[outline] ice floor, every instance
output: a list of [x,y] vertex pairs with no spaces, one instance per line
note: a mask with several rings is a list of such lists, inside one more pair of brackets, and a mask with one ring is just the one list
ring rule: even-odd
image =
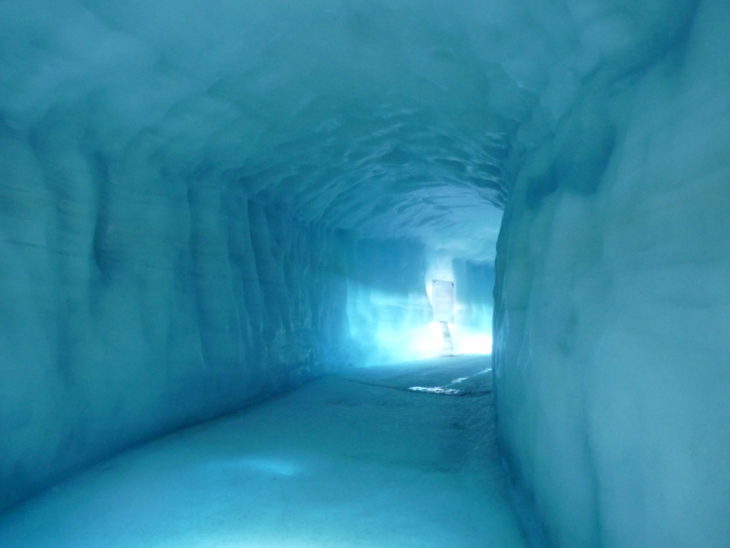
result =
[[487,357],[462,357],[395,366],[360,369],[316,380],[297,390],[226,417],[182,431],[123,454],[61,485],[0,517],[0,546],[5,547],[321,547],[518,547],[526,544],[510,505],[507,482],[498,460],[494,436],[494,416]]

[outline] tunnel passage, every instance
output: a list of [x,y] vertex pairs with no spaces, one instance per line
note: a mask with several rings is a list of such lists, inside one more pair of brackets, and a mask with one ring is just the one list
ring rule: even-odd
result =
[[520,493],[536,510],[548,539],[558,546],[725,546],[730,487],[724,456],[728,453],[728,273],[729,6],[721,0],[623,2],[606,0],[429,2],[399,1],[144,2],[13,0],[0,5],[0,247],[0,431],[0,507],[8,507],[69,473],[124,447],[240,407],[321,373],[353,363],[403,358],[390,335],[428,322],[426,285],[444,259],[465,280],[468,323],[481,329],[492,308],[478,281],[495,276],[495,373],[501,446]]

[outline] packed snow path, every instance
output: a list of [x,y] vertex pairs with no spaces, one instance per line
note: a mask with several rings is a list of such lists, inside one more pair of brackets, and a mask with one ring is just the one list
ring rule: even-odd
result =
[[494,415],[488,357],[438,359],[409,365],[359,369],[314,381],[299,389],[231,415],[177,433],[128,452],[58,486],[0,518],[0,546],[17,547],[219,547],[224,546],[279,547],[510,547],[525,546],[515,514],[509,504],[507,481],[498,461],[494,437]]

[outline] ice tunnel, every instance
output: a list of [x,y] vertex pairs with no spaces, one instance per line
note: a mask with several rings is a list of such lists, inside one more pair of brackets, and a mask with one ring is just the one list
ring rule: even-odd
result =
[[481,547],[730,547],[730,6],[727,0],[266,0],[3,0],[0,11],[0,546]]

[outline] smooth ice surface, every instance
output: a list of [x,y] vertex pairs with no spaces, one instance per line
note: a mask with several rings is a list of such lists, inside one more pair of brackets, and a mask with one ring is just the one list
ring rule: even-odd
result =
[[537,508],[552,542],[558,546],[727,547],[730,542],[730,404],[730,185],[730,3],[706,0],[684,19],[684,31],[671,35],[671,17],[654,27],[655,53],[662,38],[671,38],[667,48],[643,67],[606,67],[584,83],[581,100],[570,110],[556,136],[526,155],[508,205],[498,250],[495,365],[500,437],[515,475]]
[[[63,132],[63,138],[13,161],[29,169],[37,162],[78,166],[101,158],[115,161],[108,171],[121,187],[131,183],[128,178],[165,177],[175,186],[238,187],[250,194],[286,202],[301,220],[367,233],[371,237],[416,239],[482,260],[492,259],[501,213],[491,205],[504,201],[503,166],[508,153],[507,140],[534,100],[531,90],[499,64],[526,62],[544,73],[540,60],[529,55],[553,44],[542,34],[529,51],[519,51],[510,33],[522,30],[522,7],[491,12],[477,1],[425,5],[417,0],[342,2],[338,0],[260,1],[157,0],[149,1],[10,0],[0,4],[0,74],[1,128],[12,137],[43,137],[52,128]],[[498,36],[491,40],[484,30],[491,27]]]
[[[502,447],[526,500],[535,504],[550,542],[558,546],[726,546],[730,503],[728,411],[728,167],[730,8],[726,0],[299,0],[3,0],[0,11],[0,509],[76,469],[122,447],[244,405],[328,368],[354,362],[394,361],[429,351],[427,284],[436,271],[448,270],[457,285],[456,326],[480,349],[486,348],[491,301],[484,293],[501,213],[494,206],[506,207],[496,274],[496,381]],[[299,470],[278,460],[264,466],[271,473]],[[422,397],[435,397],[429,386],[413,385]]]
[[8,505],[65,474],[121,448],[190,423],[240,408],[246,403],[295,384],[335,364],[347,363],[340,349],[346,338],[346,282],[342,264],[346,241],[318,228],[306,227],[235,192],[184,191],[155,178],[133,193],[102,179],[79,179],[66,187],[63,192],[99,191],[105,196],[79,196],[56,202],[47,188],[4,187],[3,194],[13,200],[0,221],[6,238],[0,244],[4,256],[0,276],[2,303],[0,338],[0,507]]
[[[523,113],[525,93],[495,65],[493,83],[480,69],[497,50],[468,45],[482,38],[474,3],[465,4],[459,16],[448,6],[425,9],[413,2],[383,3],[211,1],[118,2],[62,0],[11,0],[0,4],[0,326],[0,509],[119,448],[232,409],[273,393],[327,367],[420,355],[417,349],[431,318],[425,291],[426,248],[444,249],[453,256],[490,261],[501,213],[492,206],[503,199],[502,166],[506,153],[505,134]],[[487,309],[476,303],[468,320],[484,326]],[[412,348],[400,349],[399,332],[419,333]],[[367,246],[380,248],[379,260],[365,250]],[[501,108],[478,104],[484,97]]]
[[[497,459],[489,357],[473,357],[363,370],[311,382],[300,389],[232,415],[172,435],[112,459],[0,518],[0,546],[67,547],[91,546],[200,547],[206,546],[287,547],[481,547],[515,548],[526,545],[510,504],[506,477]],[[409,386],[440,387],[452,383],[463,387],[461,397],[409,392]]]

